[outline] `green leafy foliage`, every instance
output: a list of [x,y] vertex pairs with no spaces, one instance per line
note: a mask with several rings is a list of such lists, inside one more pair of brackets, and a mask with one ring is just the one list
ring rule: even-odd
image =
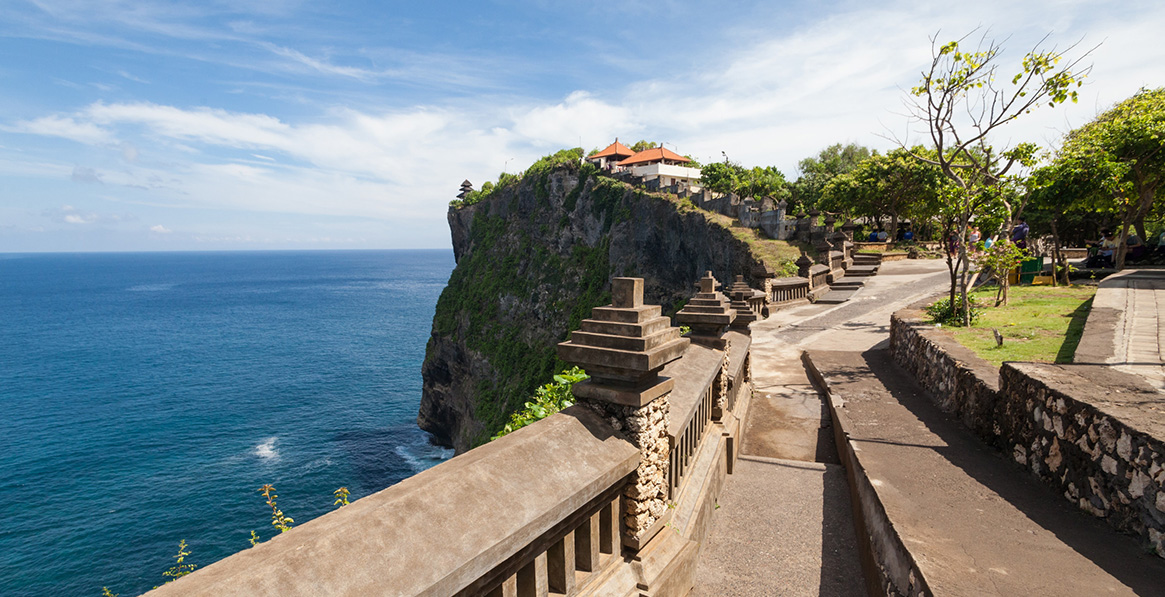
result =
[[779,200],[789,196],[789,186],[783,174],[775,167],[757,167],[746,169],[736,163],[724,161],[707,164],[701,168],[700,185],[719,193],[734,193],[740,196],[753,198],[772,197]]
[[[1165,196],[1165,87],[1152,90],[1144,89],[1100,115],[1093,121],[1070,133],[1053,163],[1045,173],[1050,195],[1067,201],[1069,209],[1079,204],[1116,214],[1121,223],[1120,240],[1124,243],[1129,225],[1141,222],[1162,204],[1158,200]],[[1123,250],[1118,256],[1118,266],[1123,258]]]
[[984,36],[976,47],[969,49],[962,46],[967,37],[937,46],[932,38],[932,62],[923,73],[921,83],[911,89],[908,107],[913,118],[925,124],[933,145],[930,155],[913,154],[921,161],[938,166],[957,191],[945,193],[945,215],[959,241],[957,259],[947,260],[951,270],[951,297],[957,293],[964,304],[964,317],[970,317],[968,290],[970,261],[967,250],[968,228],[980,210],[998,200],[1008,212],[1007,220],[1023,208],[1009,202],[1009,193],[990,189],[1002,183],[1012,168],[1030,167],[1035,151],[1031,144],[1001,149],[991,146],[990,136],[1002,126],[1020,117],[1040,105],[1076,101],[1074,88],[1079,86],[1090,69],[1081,65],[1081,58],[1062,62],[1063,52],[1035,49],[1025,55],[1018,74],[1011,78],[1010,85],[999,85],[995,82],[1002,47]]
[[[853,143],[843,145],[835,144],[825,148],[816,156],[807,157],[798,163],[799,178],[792,186],[792,202],[797,208],[804,209],[819,208],[826,187],[833,178],[848,173],[873,155],[870,149]],[[791,205],[790,212],[795,209]]]
[[1009,283],[1007,273],[1018,267],[1023,260],[1029,256],[1028,251],[1019,247],[1008,239],[1001,239],[989,248],[984,248],[984,242],[978,242],[978,249],[973,256],[975,262],[983,269],[988,269],[994,272],[998,281],[998,291],[996,297],[996,306],[1007,304]]
[[163,572],[163,576],[168,578],[167,583],[171,582],[191,573],[196,569],[196,565],[185,562],[185,558],[190,555],[185,540],[181,540],[179,544],[179,549],[178,554],[174,556],[176,561],[174,566]]
[[284,513],[277,507],[275,489],[272,484],[264,484],[258,491],[266,498],[266,502],[272,511],[272,520],[271,524],[281,532],[286,532],[292,528],[293,519],[284,515]]
[[350,491],[345,487],[341,487],[333,492],[335,499],[333,505],[340,507],[343,507],[349,505],[349,499]]
[[470,193],[464,198],[450,201],[450,206],[458,209],[480,203],[491,198],[501,191],[517,184],[528,177],[534,177],[539,183],[536,192],[540,198],[545,198],[547,194],[545,186],[547,178],[550,172],[559,167],[566,166],[577,168],[581,167],[580,162],[584,155],[584,150],[579,147],[568,149],[564,149],[542,157],[531,165],[526,171],[516,174],[501,173],[496,184],[489,182],[484,183],[481,189]]
[[940,209],[941,193],[945,178],[937,167],[917,160],[911,152],[926,152],[923,148],[917,147],[911,150],[896,149],[883,156],[875,152],[848,171],[833,176],[822,189],[819,207],[827,211],[845,213],[852,217],[863,217],[879,221],[886,217],[892,219],[891,230],[895,228],[900,218],[909,218],[916,223],[936,217]]
[[969,316],[964,316],[964,307],[961,301],[955,301],[953,309],[949,298],[943,298],[930,305],[925,309],[932,322],[940,325],[957,326],[963,326],[968,318],[972,326],[981,314],[981,305],[974,301],[969,301]]
[[524,403],[523,408],[513,413],[504,427],[490,439],[495,440],[514,431],[558,412],[574,403],[574,398],[571,391],[574,384],[589,377],[584,371],[577,366],[553,376],[553,381],[537,388],[532,399]]

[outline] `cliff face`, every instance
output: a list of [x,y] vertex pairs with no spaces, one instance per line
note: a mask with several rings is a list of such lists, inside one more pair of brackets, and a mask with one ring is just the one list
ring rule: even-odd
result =
[[695,292],[695,283],[707,269],[723,282],[740,273],[750,279],[757,261],[746,246],[721,227],[709,222],[688,201],[648,194],[611,179],[594,175],[589,167],[568,166],[527,178],[470,207],[451,208],[448,215],[457,265],[438,303],[422,372],[424,389],[417,423],[440,442],[462,452],[487,440],[561,365],[554,350],[595,306],[610,303],[610,277],[637,276],[645,279],[645,299],[672,314]]

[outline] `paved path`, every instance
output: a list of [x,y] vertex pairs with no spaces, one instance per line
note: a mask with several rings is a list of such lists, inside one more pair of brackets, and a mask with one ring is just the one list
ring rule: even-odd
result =
[[1165,308],[1165,270],[1126,270],[1107,278],[1101,282],[1094,304],[1112,307],[1120,311],[1114,338],[1114,355],[1109,360],[1117,369],[1142,376],[1160,390],[1165,390],[1165,329],[1162,325],[1161,313]]
[[839,464],[823,402],[811,385],[800,359],[801,350],[842,345],[868,348],[888,338],[889,314],[942,288],[948,280],[944,263],[936,261],[887,262],[853,299],[841,305],[808,304],[786,309],[752,325],[752,354],[754,395],[743,435],[741,456],[733,475],[729,476],[707,541],[700,556],[693,596],[746,595],[850,596],[865,594],[844,470]]

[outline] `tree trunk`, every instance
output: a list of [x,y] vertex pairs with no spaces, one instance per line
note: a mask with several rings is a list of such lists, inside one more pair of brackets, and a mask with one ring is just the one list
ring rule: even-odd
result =
[[970,321],[968,287],[969,258],[967,248],[970,213],[964,212],[965,215],[960,219],[960,235],[959,258],[961,265],[961,271],[959,283],[960,287],[961,301],[963,312],[963,323],[964,327],[970,327]]
[[1060,239],[1058,235],[1057,220],[1054,216],[1051,220],[1051,226],[1053,237],[1053,266],[1052,285],[1057,287],[1061,264],[1064,269],[1064,284],[1069,286],[1068,278],[1067,265],[1062,256],[1061,245]]

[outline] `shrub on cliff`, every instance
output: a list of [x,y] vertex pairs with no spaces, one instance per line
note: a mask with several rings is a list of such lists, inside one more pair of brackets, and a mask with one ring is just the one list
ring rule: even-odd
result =
[[565,408],[574,404],[573,396],[571,391],[574,384],[589,377],[583,370],[576,366],[555,376],[552,382],[538,387],[531,401],[526,402],[522,409],[512,414],[508,423],[491,440],[495,440],[516,430],[556,413]]
[[556,168],[564,165],[578,168],[585,151],[580,147],[564,149],[542,157],[531,165],[526,171],[516,174],[501,173],[497,183],[487,182],[483,184],[481,189],[468,193],[464,199],[450,201],[450,207],[459,208],[476,204],[488,199],[501,190],[520,182],[527,177],[539,177],[542,182]]

